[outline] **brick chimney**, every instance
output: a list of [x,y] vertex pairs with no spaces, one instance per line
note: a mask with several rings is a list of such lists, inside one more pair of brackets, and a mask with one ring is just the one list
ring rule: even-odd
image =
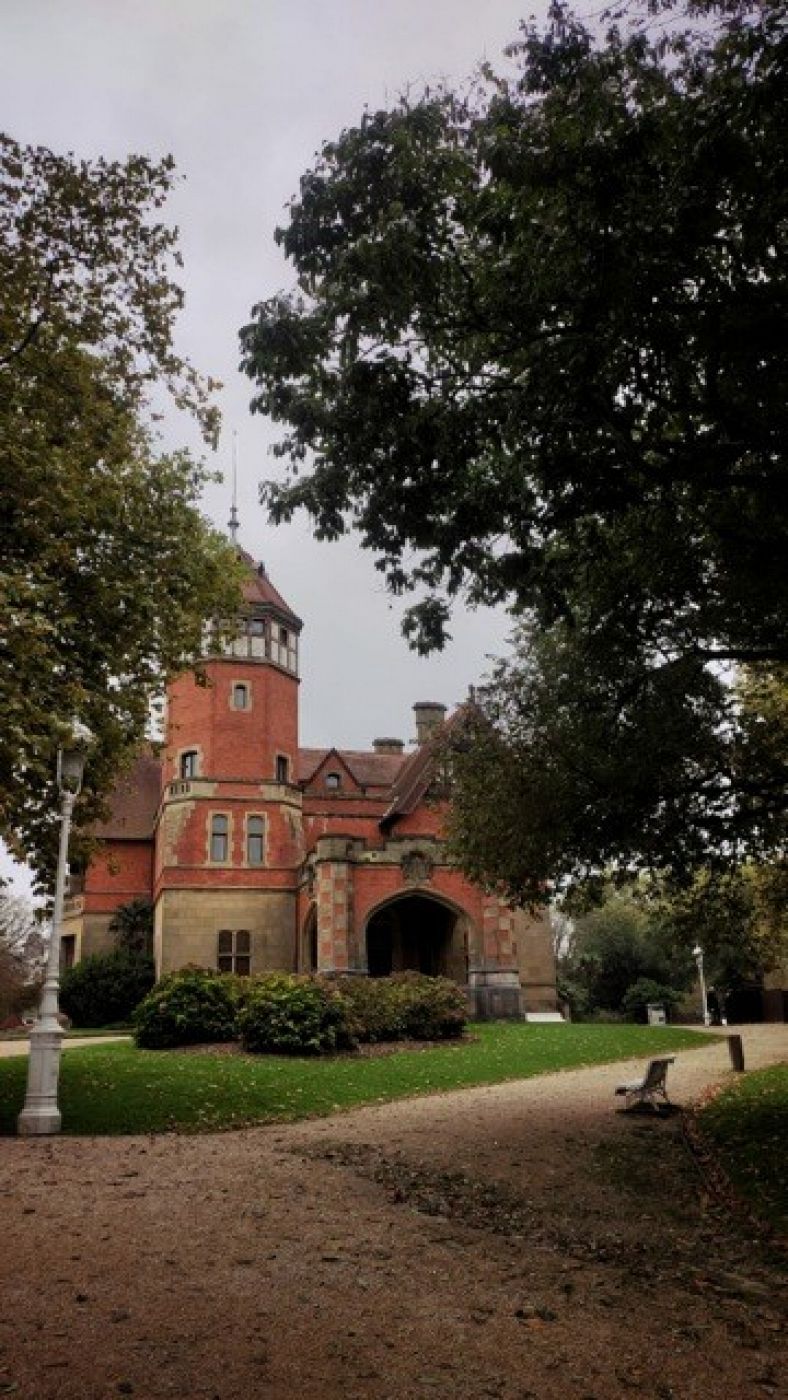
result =
[[376,738],[373,742],[373,748],[376,753],[402,755],[404,748],[404,741],[398,738],[386,737]]
[[444,723],[447,707],[439,702],[416,702],[413,707],[417,734],[417,742],[420,747],[433,737],[440,729]]

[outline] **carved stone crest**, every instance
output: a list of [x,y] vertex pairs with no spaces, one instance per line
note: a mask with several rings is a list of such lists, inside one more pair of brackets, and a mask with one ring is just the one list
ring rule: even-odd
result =
[[409,884],[417,884],[429,881],[432,875],[433,863],[431,859],[423,853],[418,851],[413,851],[405,854],[402,858],[402,868],[404,881]]

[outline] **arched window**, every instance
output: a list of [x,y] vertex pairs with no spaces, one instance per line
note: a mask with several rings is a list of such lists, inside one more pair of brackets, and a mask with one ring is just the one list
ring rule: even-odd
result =
[[222,863],[227,862],[229,853],[229,818],[223,814],[214,814],[211,819],[210,856],[211,862]]
[[251,866],[264,865],[264,846],[265,824],[263,816],[249,816],[247,820],[247,864]]
[[249,686],[245,683],[234,683],[232,690],[232,707],[237,710],[245,710],[249,708]]
[[341,783],[341,779],[339,773],[331,771],[325,775],[325,787],[329,790],[335,791],[340,789]]
[[181,753],[180,762],[180,779],[187,780],[196,777],[198,769],[198,753],[195,749]]

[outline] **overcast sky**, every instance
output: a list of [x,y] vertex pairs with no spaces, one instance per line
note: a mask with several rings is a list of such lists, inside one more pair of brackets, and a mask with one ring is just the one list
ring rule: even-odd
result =
[[[240,537],[305,623],[302,639],[301,743],[366,748],[378,734],[413,738],[411,707],[415,700],[460,701],[485,670],[487,656],[503,652],[510,622],[502,612],[457,613],[452,646],[437,658],[419,659],[409,652],[399,632],[401,608],[388,599],[370,558],[351,542],[321,546],[311,539],[307,521],[270,528],[257,499],[258,482],[277,471],[268,449],[274,435],[271,425],[248,412],[252,383],[238,373],[237,333],[255,302],[292,283],[291,273],[272,237],[319,145],[359,119],[365,105],[386,105],[404,88],[440,77],[460,80],[484,57],[496,60],[529,12],[544,13],[546,3],[482,0],[0,0],[0,111],[3,129],[22,142],[117,158],[133,151],[158,156],[171,152],[184,179],[167,211],[181,229],[186,307],[179,326],[178,346],[200,369],[222,380],[223,437],[215,465],[229,474],[232,431],[238,431]],[[205,512],[224,529],[230,511],[228,484],[206,492]],[[169,440],[197,445],[188,423],[174,419],[166,426]]]

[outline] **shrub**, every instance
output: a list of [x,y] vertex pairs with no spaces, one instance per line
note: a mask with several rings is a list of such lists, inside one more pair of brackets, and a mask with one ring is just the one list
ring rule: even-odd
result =
[[334,982],[316,977],[282,974],[273,974],[255,980],[238,1015],[238,1023],[244,1047],[251,1052],[304,1055],[319,1054],[350,1046],[354,1043],[349,1025],[348,1004]]
[[236,1035],[236,992],[229,977],[197,968],[186,968],[164,977],[149,993],[134,1014],[136,1044],[143,1048],[167,1048],[179,1045],[230,1040]]
[[393,978],[373,979],[366,976],[343,977],[340,986],[342,995],[347,1004],[349,1029],[354,1040],[360,1042],[374,1042],[398,1040],[407,1035],[406,1022],[406,996],[401,985],[397,985]]
[[640,978],[627,989],[622,1002],[622,1009],[627,1019],[643,1023],[647,1022],[647,1005],[651,1003],[663,1005],[669,1020],[670,1013],[683,998],[683,994],[676,989],[648,978]]
[[129,1021],[135,1008],[154,983],[155,975],[153,961],[148,957],[132,956],[122,951],[105,955],[96,955],[84,959],[63,973],[60,990],[60,1005],[76,1026],[97,1027]]
[[424,1039],[442,1039],[459,1037],[463,1033],[467,1017],[467,1001],[464,993],[458,985],[449,979],[441,977],[431,977],[412,972],[393,975],[390,979],[395,995],[402,998],[404,1025],[404,1034],[409,1037]]

